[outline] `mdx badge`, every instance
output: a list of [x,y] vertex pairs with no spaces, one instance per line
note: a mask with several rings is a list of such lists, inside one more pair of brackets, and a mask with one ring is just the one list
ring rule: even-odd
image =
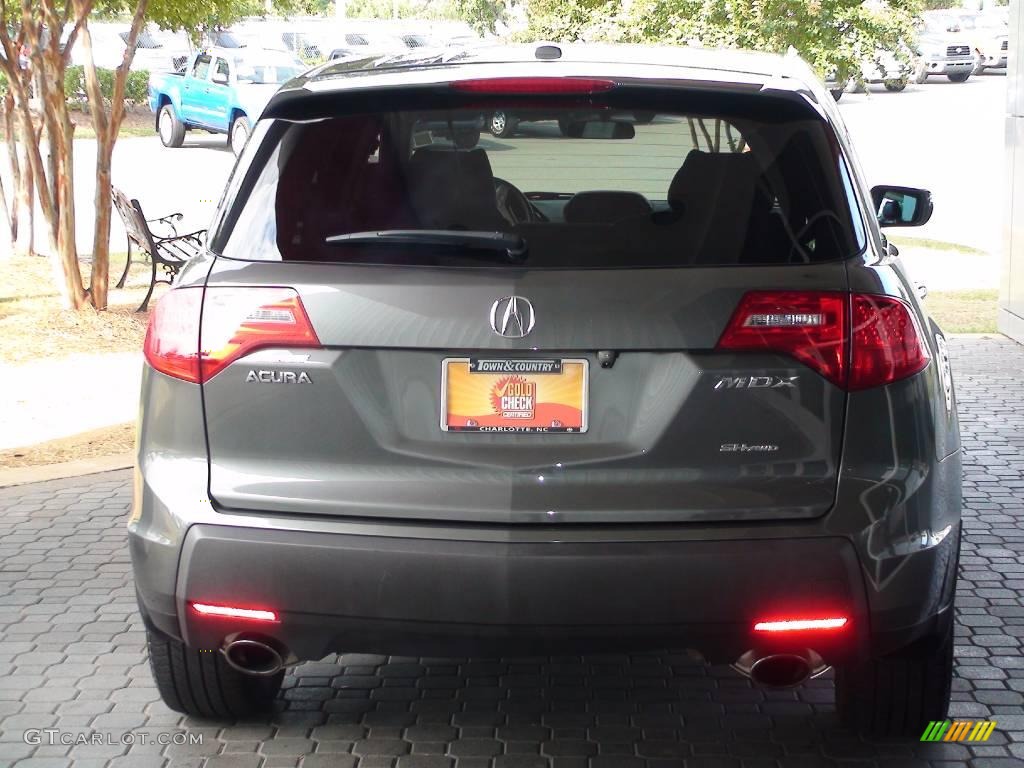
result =
[[301,372],[274,370],[250,370],[246,377],[246,382],[265,383],[302,384],[311,384],[312,382],[307,373]]
[[493,303],[489,315],[490,326],[494,332],[502,337],[516,339],[524,337],[532,331],[535,323],[535,314],[533,306],[529,300],[522,297],[513,295],[500,298]]
[[720,377],[714,386],[715,390],[731,389],[796,388],[799,377],[795,376],[780,377],[776,376],[757,376],[745,377]]

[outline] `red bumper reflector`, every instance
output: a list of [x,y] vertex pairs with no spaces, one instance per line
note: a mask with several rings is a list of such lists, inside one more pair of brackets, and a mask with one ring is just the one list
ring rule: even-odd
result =
[[811,631],[816,630],[835,630],[843,628],[848,622],[847,617],[833,617],[835,618],[798,619],[756,622],[754,626],[754,631],[763,632]]
[[232,606],[214,605],[192,602],[191,606],[199,615],[273,622],[278,622],[278,617],[275,611],[247,608]]

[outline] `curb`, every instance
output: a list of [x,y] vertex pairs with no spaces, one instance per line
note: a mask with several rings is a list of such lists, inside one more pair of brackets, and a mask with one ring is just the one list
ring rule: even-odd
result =
[[32,467],[0,469],[0,488],[59,479],[70,478],[128,468],[134,466],[134,453],[126,452],[117,455]]

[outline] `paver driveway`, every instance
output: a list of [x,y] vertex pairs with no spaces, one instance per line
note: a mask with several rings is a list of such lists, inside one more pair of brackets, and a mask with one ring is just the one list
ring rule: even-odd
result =
[[[838,766],[1024,766],[1024,451],[1024,347],[996,339],[957,339],[953,344],[965,441],[966,501],[953,717],[997,720],[999,725],[988,743],[975,746],[907,742],[865,743],[836,727],[831,680],[823,679],[791,691],[762,693],[724,667],[703,667],[679,651],[640,655],[501,660],[388,658],[354,654],[300,666],[289,674],[274,717],[227,727],[182,717],[162,706],[149,677],[140,620],[135,609],[124,530],[131,488],[128,471],[0,490],[0,766],[193,766],[197,768],[328,768],[608,768],[744,766],[748,768]],[[180,739],[182,734],[202,735],[202,744],[159,744],[154,741]],[[25,729],[58,729],[53,735],[31,731],[26,744]]]

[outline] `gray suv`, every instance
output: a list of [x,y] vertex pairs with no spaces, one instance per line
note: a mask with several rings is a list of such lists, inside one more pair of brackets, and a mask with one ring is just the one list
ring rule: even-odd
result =
[[[146,343],[130,546],[154,678],[169,707],[204,718],[237,718],[271,705],[288,666],[344,650],[409,655],[550,653],[688,647],[767,686],[794,686],[834,665],[840,718],[867,734],[911,734],[947,713],[953,660],[953,605],[961,531],[960,439],[949,363],[943,333],[924,311],[881,227],[922,225],[933,211],[927,190],[866,186],[834,102],[797,58],[681,49],[542,46],[476,50],[454,58],[329,63],[285,85],[267,106],[228,183],[203,256],[189,263],[152,313]],[[454,142],[457,125],[477,124],[495,111],[541,110],[553,119],[516,138]],[[575,123],[564,138],[558,120]]]

